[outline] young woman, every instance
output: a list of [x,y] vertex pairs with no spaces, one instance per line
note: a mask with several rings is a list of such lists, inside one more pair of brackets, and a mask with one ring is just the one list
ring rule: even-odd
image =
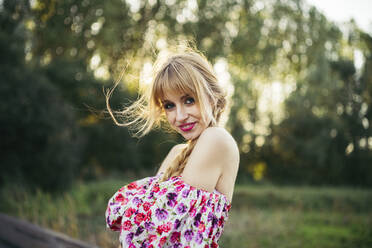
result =
[[[146,134],[156,125],[160,124],[162,119],[166,120],[172,128],[183,136],[187,143],[174,146],[162,163],[157,174],[131,183],[119,189],[109,201],[106,213],[107,226],[116,231],[120,231],[120,240],[122,247],[218,247],[217,243],[222,233],[230,208],[239,162],[239,154],[237,146],[231,135],[223,127],[218,127],[218,122],[226,104],[225,96],[218,84],[212,67],[203,55],[194,51],[186,51],[168,57],[165,62],[159,63],[148,94],[143,95],[139,100],[121,113],[134,119],[120,125],[128,125],[135,126],[142,135]],[[108,104],[108,109],[116,123],[119,124],[113,115]]]

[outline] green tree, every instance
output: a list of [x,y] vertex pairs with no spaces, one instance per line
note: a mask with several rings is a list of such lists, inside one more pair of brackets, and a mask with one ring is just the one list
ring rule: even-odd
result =
[[30,69],[25,62],[25,56],[24,51],[28,33],[24,26],[23,19],[27,17],[28,11],[28,1],[4,1],[0,15],[1,30],[0,34],[1,72],[0,94],[2,101],[0,109],[0,127],[2,135],[0,144],[2,161],[1,182],[17,183],[24,183],[30,186],[36,185],[49,190],[63,189],[70,184],[76,175],[76,167],[80,160],[79,150],[80,144],[77,134],[78,129],[75,123],[75,116],[70,105],[64,102],[60,93],[37,68]]
[[345,58],[330,61],[325,57],[319,57],[317,65],[302,82],[298,83],[297,89],[293,92],[286,102],[287,116],[279,125],[275,126],[271,137],[277,142],[270,144],[267,160],[270,165],[269,172],[269,177],[275,180],[284,181],[288,179],[304,183],[329,184],[345,184],[371,186],[369,179],[372,174],[371,164],[372,160],[372,153],[369,145],[371,129],[369,125],[368,114],[370,93],[366,76],[368,72],[368,56],[361,78],[357,73],[353,61]]

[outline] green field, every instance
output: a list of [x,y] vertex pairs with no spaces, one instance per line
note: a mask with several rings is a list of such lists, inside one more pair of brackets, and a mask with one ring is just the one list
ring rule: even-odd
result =
[[[220,246],[224,248],[244,247],[251,248],[288,248],[295,247],[338,248],[343,247],[368,248],[372,247],[372,190],[345,188],[315,187],[279,187],[273,186],[239,185],[236,189],[229,218],[223,235],[220,241]],[[32,194],[21,188],[13,187],[5,187],[1,189],[1,199],[0,208],[1,212],[22,218],[44,227],[51,228],[55,230],[99,246],[109,248],[118,246],[118,237],[116,233],[106,230],[104,216],[107,200],[124,182],[110,180],[97,182],[78,184],[70,191],[58,196],[54,196],[40,191]]]

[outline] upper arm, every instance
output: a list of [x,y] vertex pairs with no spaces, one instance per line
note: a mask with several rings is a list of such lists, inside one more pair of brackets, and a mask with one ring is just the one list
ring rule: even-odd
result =
[[163,161],[161,165],[156,174],[158,174],[162,172],[165,172],[169,164],[172,162],[182,149],[183,147],[184,149],[185,144],[179,144],[172,147],[172,148],[167,155]]
[[200,136],[189,158],[182,175],[183,180],[187,183],[195,187],[212,192],[215,188],[218,180],[222,174],[223,170],[227,167],[228,168],[239,162],[239,153],[235,141],[227,131],[222,128],[212,127],[214,128],[207,128]]

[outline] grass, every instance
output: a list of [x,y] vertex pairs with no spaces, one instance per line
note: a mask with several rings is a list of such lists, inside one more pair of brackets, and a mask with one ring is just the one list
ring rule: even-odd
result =
[[[229,219],[224,232],[220,241],[220,246],[228,248],[240,247],[255,248],[291,248],[297,247],[308,248],[312,247],[325,248],[341,248],[354,247],[363,248],[372,247],[372,190],[367,190],[348,188],[310,187],[285,187],[241,185],[236,187]],[[115,180],[102,181],[76,184],[72,190],[61,195],[53,195],[39,191],[32,194],[26,190],[18,187],[10,186],[2,188],[0,192],[1,196],[0,211],[27,220],[44,227],[50,228],[68,235],[104,248],[118,247],[118,234],[107,230],[105,226],[104,213],[108,198],[126,182]]]
[[238,186],[235,192],[232,211],[223,237],[221,241],[221,247],[245,247],[249,248],[258,247],[270,247],[283,248],[300,247],[304,248],[311,247],[337,248],[348,247],[372,247],[372,190],[366,190],[347,188],[302,187],[246,186]]

